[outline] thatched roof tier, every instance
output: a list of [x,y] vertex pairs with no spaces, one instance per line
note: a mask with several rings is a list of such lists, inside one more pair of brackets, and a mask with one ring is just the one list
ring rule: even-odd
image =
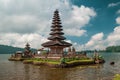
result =
[[47,39],[52,40],[57,40],[55,39],[59,40],[63,40],[67,39],[63,36],[57,35],[53,36],[52,36]]
[[61,24],[60,20],[53,20],[52,24]]
[[50,35],[59,34],[59,35],[63,35],[64,33],[56,30],[56,31],[50,33]]
[[56,24],[55,24],[50,27],[54,28],[61,28],[63,26]]
[[47,47],[55,46],[59,46],[68,47],[73,45],[69,43],[64,41],[49,41],[47,42],[42,44],[42,46]]
[[54,28],[50,30],[52,31],[56,31],[57,30],[61,31],[64,30],[57,27]]

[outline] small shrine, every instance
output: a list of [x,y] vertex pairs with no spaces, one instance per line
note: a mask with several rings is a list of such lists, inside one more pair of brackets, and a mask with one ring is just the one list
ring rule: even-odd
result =
[[[14,55],[15,58],[22,58],[23,56],[23,55],[22,51],[16,51],[16,53]],[[12,54],[12,56],[13,56],[13,55]]]
[[63,36],[65,34],[61,31],[63,31],[60,18],[59,13],[59,12],[57,9],[54,13],[52,24],[51,29],[50,37],[48,37],[48,39],[49,41],[42,44],[43,47],[50,48],[50,50],[48,54],[48,57],[62,57],[64,54],[64,48],[72,46],[73,45],[63,40],[67,39]]
[[23,53],[24,53],[24,57],[27,58],[28,58],[32,57],[32,53],[30,49],[30,44],[28,43],[26,44],[24,49],[25,49]]

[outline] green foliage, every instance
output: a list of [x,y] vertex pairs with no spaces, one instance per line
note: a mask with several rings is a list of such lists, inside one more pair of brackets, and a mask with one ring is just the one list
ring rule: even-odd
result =
[[120,80],[120,74],[116,74],[113,80]]
[[97,56],[93,56],[93,59],[98,59],[103,60],[104,59],[103,56],[99,55]]
[[99,54],[98,59],[102,59],[104,58],[100,55]]
[[106,52],[120,52],[120,46],[110,46],[106,48]]
[[66,62],[65,58],[61,58],[60,61],[62,63],[66,63]]

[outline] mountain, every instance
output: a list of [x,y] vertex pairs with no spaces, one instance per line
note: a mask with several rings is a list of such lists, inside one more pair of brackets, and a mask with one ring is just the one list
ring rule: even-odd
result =
[[120,52],[120,46],[110,46],[106,48],[106,52]]
[[25,49],[21,48],[15,47],[4,45],[0,45],[0,54],[11,54],[16,52],[17,51],[23,51]]
[[[16,52],[17,51],[24,51],[24,48],[13,47],[11,46],[4,45],[0,45],[0,54],[12,54]],[[37,50],[35,49],[30,49],[34,52]]]

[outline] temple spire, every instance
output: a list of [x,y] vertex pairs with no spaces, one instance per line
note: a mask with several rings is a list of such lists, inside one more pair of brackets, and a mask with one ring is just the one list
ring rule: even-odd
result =
[[64,41],[66,38],[62,35],[64,35],[62,27],[60,18],[59,13],[59,11],[57,10],[55,10],[53,16],[52,24],[51,29],[50,37],[48,37],[48,40],[51,40],[47,42],[42,44],[42,46],[47,47],[51,49],[50,53],[55,54],[63,54],[63,49],[66,47],[70,47],[72,44],[69,43]]
[[28,42],[25,46],[25,49],[29,51],[30,49],[30,44]]
[[52,40],[57,40],[55,41],[59,40],[63,40],[67,39],[63,36],[61,35],[65,34],[61,31],[63,30],[62,27],[60,18],[59,13],[59,11],[57,9],[54,13],[52,24],[51,29],[52,27],[51,31],[53,31],[49,34],[52,35],[47,39]]

